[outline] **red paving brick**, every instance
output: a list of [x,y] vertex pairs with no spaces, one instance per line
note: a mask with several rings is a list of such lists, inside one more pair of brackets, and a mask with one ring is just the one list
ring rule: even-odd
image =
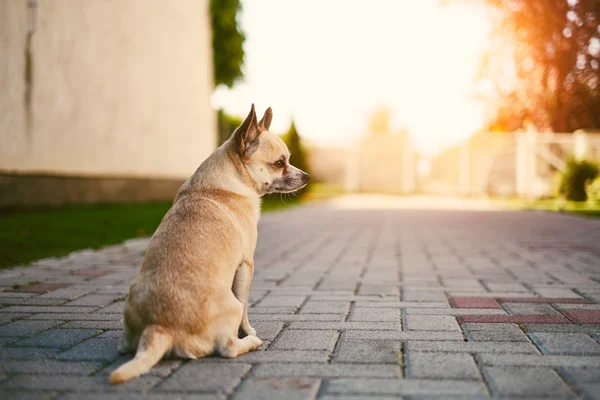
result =
[[558,303],[581,304],[588,304],[593,303],[587,299],[579,298],[555,298],[533,297],[515,297],[507,298],[501,297],[496,299],[501,303],[513,302],[522,303]]
[[113,271],[94,269],[83,269],[76,271],[72,272],[72,275],[83,276],[97,277],[105,275]]
[[513,323],[517,324],[524,323],[551,324],[568,324],[571,322],[562,316],[536,315],[517,315],[513,316],[495,315],[469,315],[467,316],[462,316],[458,317],[459,323]]
[[600,310],[562,310],[562,313],[569,318],[574,321],[581,324],[600,324]]
[[40,293],[45,293],[49,292],[69,286],[69,284],[55,283],[39,283],[41,284],[36,284],[20,288],[16,291],[20,292],[37,293],[42,294]]
[[501,305],[493,298],[481,297],[451,297],[449,300],[451,307],[456,308],[472,308],[495,309],[502,309]]

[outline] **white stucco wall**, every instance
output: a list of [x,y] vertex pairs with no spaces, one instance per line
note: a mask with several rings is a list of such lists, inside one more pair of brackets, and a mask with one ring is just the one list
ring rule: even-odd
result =
[[29,124],[24,102],[25,84],[25,40],[27,32],[27,0],[0,0],[0,171],[112,177],[185,178],[191,174],[203,159],[216,147],[215,116],[209,102],[213,88],[210,25],[207,0],[38,0],[37,28],[32,39],[33,85]]

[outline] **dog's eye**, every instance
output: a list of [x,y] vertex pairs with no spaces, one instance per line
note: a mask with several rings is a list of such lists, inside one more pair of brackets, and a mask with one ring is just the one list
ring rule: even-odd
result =
[[275,166],[278,168],[283,168],[285,164],[283,161],[284,160],[278,160],[278,161],[274,163],[274,167]]

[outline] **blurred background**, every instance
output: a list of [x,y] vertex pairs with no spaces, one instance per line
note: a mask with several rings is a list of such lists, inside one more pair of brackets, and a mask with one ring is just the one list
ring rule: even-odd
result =
[[[36,232],[45,237],[53,223],[39,224],[43,207],[52,207],[51,219],[63,212],[76,219],[97,217],[107,233],[89,232],[89,237],[104,237],[92,247],[119,240],[123,236],[151,234],[180,186],[206,157],[232,134],[254,102],[260,114],[270,105],[274,111],[272,131],[283,136],[293,155],[292,163],[311,172],[313,185],[293,200],[266,199],[265,211],[301,201],[346,193],[372,193],[485,197],[504,200],[502,204],[597,211],[600,200],[598,161],[600,157],[600,3],[596,0],[304,0],[180,0],[168,2],[157,0],[0,0],[0,209],[9,232],[3,235],[18,247],[30,242]],[[132,221],[123,235],[112,238],[116,221]]]

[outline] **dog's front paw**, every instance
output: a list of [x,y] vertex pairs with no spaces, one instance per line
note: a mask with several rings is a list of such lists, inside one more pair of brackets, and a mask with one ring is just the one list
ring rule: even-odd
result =
[[257,332],[256,331],[253,327],[249,326],[241,329],[247,334],[245,335],[252,336],[257,336]]
[[250,335],[246,337],[248,338],[248,339],[251,343],[253,347],[253,349],[258,349],[262,344],[263,343],[261,339],[260,340],[257,336],[251,335]]

